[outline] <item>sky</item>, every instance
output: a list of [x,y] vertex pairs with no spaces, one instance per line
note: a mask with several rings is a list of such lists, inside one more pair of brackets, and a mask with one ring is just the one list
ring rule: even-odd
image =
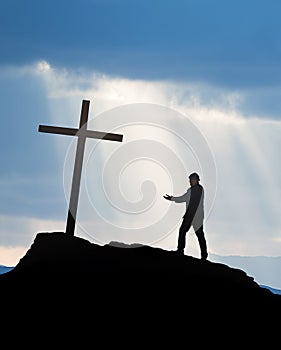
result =
[[[188,174],[194,171],[199,172],[206,195],[205,231],[209,252],[220,255],[263,256],[274,257],[281,256],[281,239],[280,190],[281,166],[279,152],[281,145],[281,41],[280,2],[272,0],[263,1],[181,0],[165,1],[132,0],[28,1],[11,0],[0,2],[0,47],[1,159],[0,179],[1,191],[0,216],[0,265],[14,266],[30,247],[38,232],[65,231],[77,137],[39,133],[39,124],[78,128],[82,100],[90,100],[89,129],[123,134],[123,142],[89,139],[86,143],[75,234],[98,244],[114,241],[148,244],[170,250],[176,249],[177,234],[184,209],[183,205],[167,202],[162,198],[165,193],[180,195],[189,187]],[[187,237],[186,254],[199,256],[198,244],[192,229]]]

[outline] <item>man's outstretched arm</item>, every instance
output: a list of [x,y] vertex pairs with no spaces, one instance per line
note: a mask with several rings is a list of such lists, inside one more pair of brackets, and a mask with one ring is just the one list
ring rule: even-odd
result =
[[167,200],[173,201],[177,203],[188,202],[189,202],[190,198],[190,191],[188,190],[187,192],[180,196],[174,196],[166,194],[163,197]]

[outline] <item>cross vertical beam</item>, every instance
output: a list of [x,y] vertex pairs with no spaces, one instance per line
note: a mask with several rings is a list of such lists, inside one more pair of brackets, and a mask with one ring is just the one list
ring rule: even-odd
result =
[[80,187],[82,169],[83,163],[84,153],[86,138],[84,130],[82,129],[85,123],[85,129],[87,129],[88,116],[89,108],[89,101],[83,100],[82,104],[79,129],[80,129],[81,135],[78,135],[77,147],[74,166],[70,199],[68,213],[66,227],[66,234],[74,235],[76,220]]
[[74,128],[69,128],[53,126],[39,125],[38,131],[40,132],[57,134],[64,135],[75,136],[78,138],[73,173],[69,206],[66,227],[66,233],[74,236],[75,229],[77,212],[81,178],[86,138],[90,138],[101,139],[105,140],[122,142],[123,138],[123,135],[119,134],[102,132],[98,131],[88,130],[87,128],[89,108],[90,101],[86,100],[82,100],[82,104],[80,118],[79,127],[78,129]]

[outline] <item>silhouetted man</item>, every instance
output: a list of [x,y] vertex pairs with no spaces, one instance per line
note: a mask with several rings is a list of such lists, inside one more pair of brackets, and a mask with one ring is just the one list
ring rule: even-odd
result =
[[186,211],[183,217],[182,223],[179,229],[177,252],[183,255],[186,243],[186,234],[192,226],[194,228],[199,244],[201,252],[201,259],[206,260],[208,256],[206,240],[204,234],[203,228],[204,212],[204,189],[201,184],[199,184],[200,179],[198,173],[193,173],[189,175],[190,188],[182,195],[177,197],[166,194],[164,197],[165,199],[179,203],[186,202]]

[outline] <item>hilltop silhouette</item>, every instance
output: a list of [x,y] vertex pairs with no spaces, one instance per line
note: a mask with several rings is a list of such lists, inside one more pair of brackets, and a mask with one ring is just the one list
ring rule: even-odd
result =
[[250,332],[249,327],[262,330],[265,335],[277,336],[276,329],[280,329],[281,297],[260,286],[242,270],[233,268],[223,264],[203,260],[189,256],[181,256],[174,252],[148,246],[135,244],[131,246],[123,243],[113,242],[103,246],[97,245],[79,237],[68,235],[62,232],[44,232],[37,234],[32,245],[13,270],[0,276],[0,285],[1,301],[6,300],[6,305],[23,314],[27,314],[35,322],[43,322],[47,318],[65,325],[70,323],[75,324],[89,318],[100,321],[105,317],[108,328],[112,323],[108,318],[114,318],[117,325],[130,323],[140,322],[143,318],[146,325],[152,323],[158,326],[164,323],[170,327],[179,323],[188,330],[197,329],[215,328],[233,335]]

